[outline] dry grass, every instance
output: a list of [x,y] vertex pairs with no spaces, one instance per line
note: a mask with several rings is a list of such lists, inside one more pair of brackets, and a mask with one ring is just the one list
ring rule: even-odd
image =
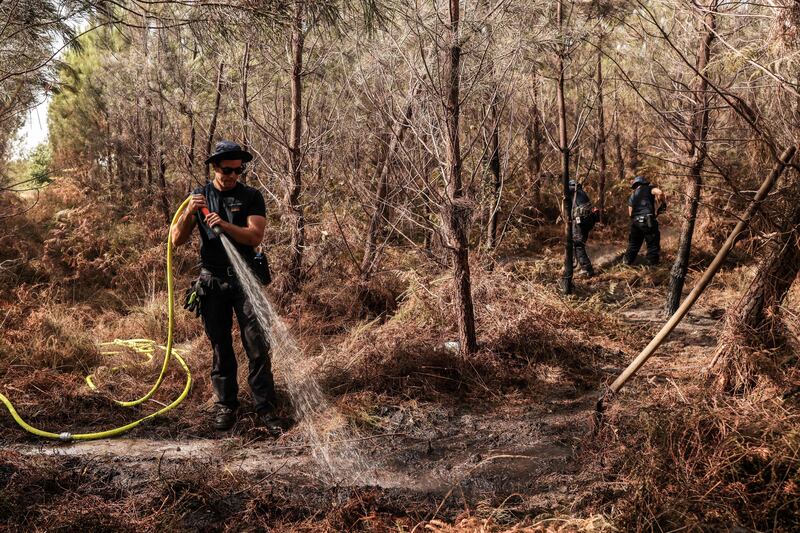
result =
[[775,390],[763,389],[745,398],[709,396],[703,387],[693,386],[677,390],[673,387],[663,387],[654,391],[643,401],[627,401],[613,409],[601,436],[599,461],[606,462],[611,457],[616,459],[604,467],[628,488],[621,498],[612,502],[618,513],[614,522],[623,529],[636,530],[707,529],[728,528],[734,525],[761,531],[796,531],[800,514],[800,414],[796,401],[782,399]]
[[[76,458],[26,456],[0,451],[0,525],[18,531],[56,522],[67,530],[148,530],[403,531],[579,531],[712,529],[735,525],[761,530],[794,530],[800,523],[800,434],[796,387],[763,380],[745,397],[712,396],[695,375],[678,386],[655,386],[626,396],[608,411],[608,426],[578,460],[612,486],[574,509],[578,517],[519,517],[500,506],[479,505],[472,509],[448,508],[444,518],[434,513],[438,500],[391,490],[321,487],[306,479],[237,479],[212,464],[172,464],[156,475]],[[520,397],[532,402],[556,393],[568,398],[600,388],[607,375],[602,368],[619,365],[653,328],[627,325],[614,312],[661,299],[669,263],[653,269],[610,268],[596,279],[578,282],[578,296],[565,299],[555,291],[560,260],[558,228],[536,228],[532,236],[510,233],[497,256],[523,254],[508,260],[497,260],[491,273],[484,270],[485,256],[473,259],[473,284],[480,350],[466,361],[444,344],[456,339],[448,275],[406,251],[389,251],[384,270],[364,286],[353,275],[354,263],[343,240],[312,235],[311,240],[322,244],[308,257],[310,267],[302,293],[284,307],[304,345],[321,360],[320,373],[350,423],[368,431],[385,431],[387,419],[379,409],[443,409],[454,404],[467,409]],[[152,410],[153,404],[130,410],[117,407],[110,399],[138,397],[151,383],[161,359],[140,367],[133,356],[122,356],[129,369],[116,373],[100,368],[97,373],[101,394],[89,393],[82,380],[87,371],[117,363],[99,355],[93,341],[137,336],[164,340],[163,227],[150,212],[137,217],[85,207],[81,188],[68,183],[47,189],[41,207],[9,228],[22,238],[1,237],[0,260],[16,260],[0,270],[0,380],[25,417],[51,430],[55,424],[76,431],[118,425]],[[196,383],[194,392],[179,410],[136,430],[135,435],[168,438],[178,435],[213,435],[207,417],[210,359],[199,321],[179,309],[175,335],[185,346]],[[705,301],[723,309],[749,277],[741,264],[722,272]],[[183,376],[174,367],[156,400],[169,402],[182,388]],[[0,436],[7,442],[29,438],[6,416],[0,417]],[[178,257],[180,296],[194,252],[184,247]],[[262,438],[245,419],[233,433],[247,440]],[[339,227],[326,220],[315,231],[336,235]],[[712,255],[700,252],[692,268],[701,269]],[[787,299],[787,310],[796,309],[800,288]]]
[[452,320],[449,278],[441,277],[432,281],[413,273],[405,275],[408,287],[394,316],[384,322],[373,320],[351,329],[336,351],[326,362],[331,388],[353,390],[365,389],[423,399],[448,396],[463,399],[471,395],[498,397],[506,390],[544,390],[543,371],[556,368],[563,377],[562,383],[577,389],[585,389],[598,383],[597,368],[618,355],[618,344],[603,334],[615,328],[615,319],[588,302],[585,306],[566,301],[553,291],[543,290],[537,275],[510,264],[487,272],[476,269],[474,280],[474,296],[478,325],[479,351],[467,360],[463,359],[447,344],[458,337]]

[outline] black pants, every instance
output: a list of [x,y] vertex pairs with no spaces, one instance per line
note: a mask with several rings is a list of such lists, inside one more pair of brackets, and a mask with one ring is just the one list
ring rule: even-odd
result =
[[586,243],[588,240],[590,231],[594,228],[594,221],[589,222],[580,222],[582,223],[573,222],[573,244],[575,257],[578,263],[585,272],[593,273],[593,267],[586,251]]
[[218,405],[223,405],[234,409],[238,407],[237,363],[232,344],[232,316],[235,312],[239,324],[242,342],[249,361],[248,381],[257,412],[273,410],[276,402],[274,380],[271,369],[270,346],[261,331],[251,303],[243,292],[235,278],[231,277],[216,278],[206,274],[201,274],[200,282],[209,287],[201,298],[201,312],[206,333],[212,345],[213,359],[211,378]]
[[647,245],[647,252],[646,257],[649,264],[652,265],[658,264],[660,259],[660,233],[657,220],[653,216],[649,227],[646,219],[642,221],[636,218],[632,219],[629,236],[628,248],[625,253],[624,259],[624,263],[629,265],[634,263],[644,240]]

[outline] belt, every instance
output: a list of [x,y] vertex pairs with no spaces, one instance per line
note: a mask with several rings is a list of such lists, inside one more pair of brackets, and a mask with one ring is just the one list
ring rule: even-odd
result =
[[200,272],[201,276],[202,274],[209,275],[217,277],[228,277],[232,278],[235,277],[235,272],[232,266],[202,266]]

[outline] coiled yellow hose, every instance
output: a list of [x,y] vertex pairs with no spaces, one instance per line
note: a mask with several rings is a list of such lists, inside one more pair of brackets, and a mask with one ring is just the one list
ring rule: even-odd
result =
[[[80,440],[94,440],[117,436],[130,430],[145,421],[160,415],[176,407],[188,396],[192,382],[190,370],[180,353],[173,348],[174,312],[174,293],[172,263],[172,246],[171,231],[168,231],[166,261],[168,297],[168,333],[166,346],[161,346],[149,339],[116,340],[101,344],[101,346],[117,346],[130,349],[145,356],[149,362],[154,356],[156,347],[164,350],[164,357],[161,371],[156,381],[147,393],[140,398],[130,401],[116,401],[117,404],[126,407],[138,405],[152,398],[163,382],[169,365],[169,358],[174,357],[186,374],[186,380],[184,388],[180,395],[168,405],[148,415],[123,426],[97,432],[73,434],[69,432],[53,433],[36,428],[24,421],[8,398],[0,392],[0,400],[6,407],[15,421],[25,430],[40,437],[65,441]],[[170,228],[174,225],[189,202],[190,196],[178,208],[173,217]],[[97,389],[90,374],[85,379],[91,390]],[[110,355],[116,352],[103,352]]]

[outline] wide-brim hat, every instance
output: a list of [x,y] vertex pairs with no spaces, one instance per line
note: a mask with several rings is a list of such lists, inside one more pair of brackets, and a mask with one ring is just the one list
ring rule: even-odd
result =
[[205,161],[206,164],[222,160],[241,160],[244,162],[250,162],[253,158],[252,154],[243,149],[239,144],[232,141],[223,140],[216,143],[213,154],[212,152]]

